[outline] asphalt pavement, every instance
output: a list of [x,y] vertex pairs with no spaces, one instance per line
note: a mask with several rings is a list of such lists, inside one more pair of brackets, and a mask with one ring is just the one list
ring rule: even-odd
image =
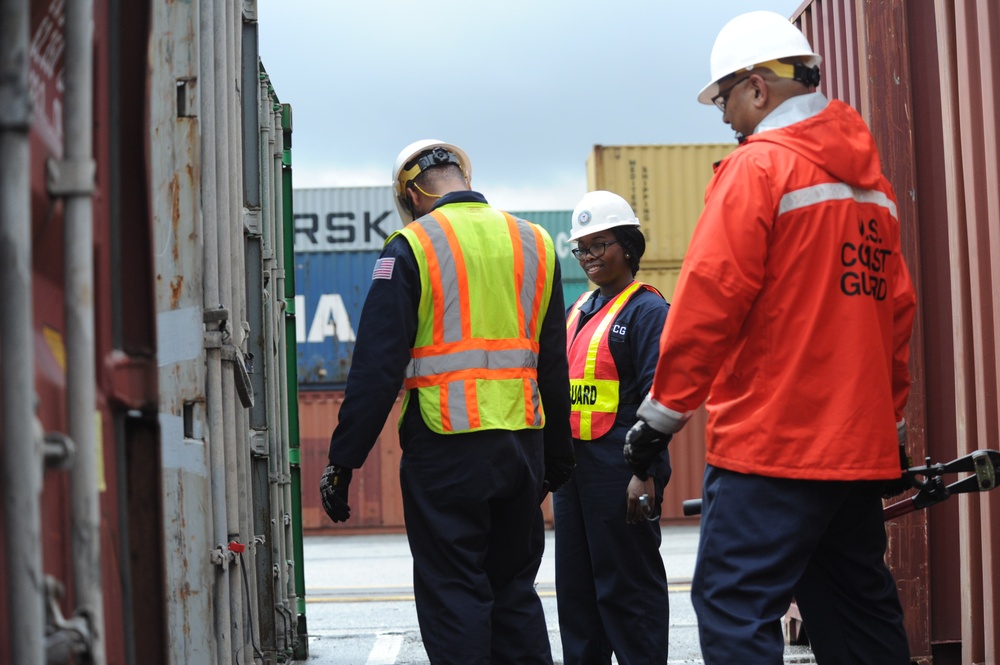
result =
[[[415,665],[428,663],[422,645],[413,601],[412,562],[405,534],[359,534],[355,535],[307,536],[304,541],[309,659],[309,665]],[[698,639],[696,618],[691,606],[689,594],[699,535],[699,526],[662,526],[663,535],[661,549],[670,588],[670,629],[669,664],[703,664]],[[563,664],[555,595],[554,534],[550,529],[546,534],[546,549],[537,578],[537,588],[545,611],[554,663]],[[807,646],[785,646],[785,663],[816,663]]]

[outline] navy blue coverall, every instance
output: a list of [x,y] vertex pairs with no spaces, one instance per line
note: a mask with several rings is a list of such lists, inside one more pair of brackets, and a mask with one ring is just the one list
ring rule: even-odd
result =
[[[566,665],[610,663],[613,650],[620,665],[662,664],[667,662],[669,617],[667,581],[660,551],[661,532],[658,520],[629,525],[626,521],[626,488],[633,475],[622,453],[626,433],[636,421],[636,409],[651,386],[659,351],[659,340],[669,307],[661,296],[641,288],[618,313],[609,336],[609,348],[619,376],[619,407],[614,425],[606,435],[590,441],[573,440],[577,463],[573,479],[553,497],[556,544],[556,587],[563,652]],[[669,455],[654,469],[655,495],[654,513],[659,516],[664,488],[670,476]],[[605,303],[597,291],[579,307],[578,331]]]
[[[445,435],[432,432],[422,420],[415,390],[400,424],[400,476],[407,537],[414,561],[414,593],[423,643],[432,664],[552,664],[552,657],[543,610],[533,585],[544,549],[544,527],[540,504],[544,474],[544,441],[570,441],[568,365],[565,350],[565,321],[560,272],[557,262],[550,304],[541,324],[538,381],[546,420],[543,430],[491,430]],[[337,426],[330,440],[330,463],[358,469],[374,445],[402,385],[417,327],[420,284],[418,265],[405,238],[398,236],[387,244],[380,256],[395,259],[389,279],[374,279],[363,306],[355,350]],[[444,195],[435,207],[464,202],[487,203],[478,192],[464,191]]]

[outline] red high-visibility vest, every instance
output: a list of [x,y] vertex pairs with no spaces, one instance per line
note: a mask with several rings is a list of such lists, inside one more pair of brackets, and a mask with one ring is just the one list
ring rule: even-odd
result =
[[567,345],[569,362],[571,406],[571,426],[573,437],[585,441],[596,439],[606,434],[615,423],[619,402],[619,377],[608,343],[609,335],[615,318],[630,298],[642,288],[656,290],[642,282],[635,281],[609,301],[577,332],[576,327],[580,312],[578,308],[591,296],[590,292],[584,293],[573,306],[567,318]]

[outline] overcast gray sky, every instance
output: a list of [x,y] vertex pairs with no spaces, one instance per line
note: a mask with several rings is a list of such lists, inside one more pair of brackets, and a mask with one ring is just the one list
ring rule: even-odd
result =
[[414,140],[430,138],[456,143],[469,154],[473,168],[473,188],[484,193],[493,205],[510,210],[571,210],[586,191],[586,160],[594,145],[708,143],[730,143],[734,137],[716,108],[699,104],[695,96],[709,80],[709,56],[717,33],[732,16],[760,8],[791,16],[802,0],[505,0],[501,3],[470,0],[426,0],[422,2],[391,0],[258,0],[260,53],[280,100],[293,106],[293,159],[295,188],[389,185],[393,161],[401,149]]

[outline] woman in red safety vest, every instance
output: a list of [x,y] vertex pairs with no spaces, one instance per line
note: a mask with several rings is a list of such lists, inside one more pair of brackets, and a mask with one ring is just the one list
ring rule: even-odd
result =
[[661,532],[658,518],[664,489],[671,473],[667,454],[644,479],[634,475],[621,454],[626,432],[636,421],[637,407],[650,387],[658,357],[659,340],[669,306],[655,288],[634,280],[646,244],[637,218],[626,200],[608,191],[587,193],[574,210],[570,240],[577,244],[573,252],[590,281],[600,288],[584,295],[567,311],[567,342],[570,375],[571,421],[577,465],[573,478],[553,499],[556,547],[555,555],[557,600],[564,661],[567,665],[611,662],[612,652],[620,663],[667,663],[669,616],[667,582],[660,552]]

